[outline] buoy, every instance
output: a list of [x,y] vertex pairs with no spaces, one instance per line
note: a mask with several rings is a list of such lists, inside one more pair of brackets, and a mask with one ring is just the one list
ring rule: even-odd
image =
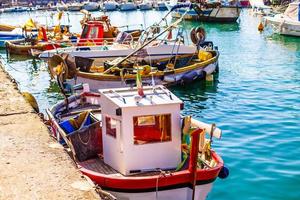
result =
[[218,177],[222,179],[224,179],[228,177],[229,175],[229,169],[226,167],[224,165],[219,173]]
[[264,30],[264,26],[262,22],[260,22],[258,26],[258,31],[262,32]]
[[36,100],[34,96],[28,92],[22,92],[22,94],[23,96],[26,101],[27,102],[31,105],[36,112],[39,113],[39,108]]
[[207,74],[205,78],[206,78],[206,81],[210,82],[214,81],[214,77],[213,74]]

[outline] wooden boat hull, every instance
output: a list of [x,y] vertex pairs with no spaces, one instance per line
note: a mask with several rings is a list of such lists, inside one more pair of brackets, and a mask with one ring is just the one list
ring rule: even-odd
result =
[[16,40],[24,38],[25,37],[19,36],[8,36],[4,37],[0,37],[0,48],[6,48],[6,42],[14,40]]
[[[213,58],[198,64],[180,68],[166,72],[161,71],[153,75],[142,76],[143,85],[152,85],[153,81],[157,85],[161,84],[167,86],[179,84],[187,84],[191,81],[196,80],[205,79],[206,75],[213,74],[218,68],[218,55]],[[135,76],[129,76],[122,78],[120,76],[108,75],[104,75],[100,73],[94,73],[78,72],[75,79],[71,79],[67,80],[68,84],[75,85],[81,83],[88,83],[92,91],[95,91],[99,89],[112,88],[128,87],[132,87],[136,85]]]
[[22,40],[17,40],[7,41],[5,45],[6,45],[7,52],[10,54],[21,55],[30,55],[31,48],[32,49],[34,49],[42,51],[45,50],[45,46],[43,45],[32,45],[26,44],[28,45],[23,44],[23,46],[21,43],[25,42],[25,39],[20,39]]
[[0,31],[13,31],[16,27],[11,25],[1,24],[0,25]]
[[21,55],[32,55],[31,52],[33,50],[44,51],[50,48],[56,48],[59,46],[55,44],[44,43],[40,43],[32,45],[28,43],[25,43],[25,39],[18,39],[20,40],[16,40],[6,41],[5,45],[6,45],[7,52],[10,54]]
[[[225,23],[229,23],[236,22],[239,17],[241,8],[237,7],[222,7],[220,8],[215,8],[203,10],[203,14],[199,16],[194,10],[192,10],[188,11],[186,15],[184,17],[185,20],[191,20],[209,22]],[[172,17],[176,18],[180,18],[185,12],[185,9],[178,9],[178,10],[173,13],[172,12]]]

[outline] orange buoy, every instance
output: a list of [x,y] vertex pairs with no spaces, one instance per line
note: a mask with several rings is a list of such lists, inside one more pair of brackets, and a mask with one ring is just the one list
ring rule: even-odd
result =
[[260,22],[258,26],[258,31],[262,32],[264,30],[264,26],[262,22]]

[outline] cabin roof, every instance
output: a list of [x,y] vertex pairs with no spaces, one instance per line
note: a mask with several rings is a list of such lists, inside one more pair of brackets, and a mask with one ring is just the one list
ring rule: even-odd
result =
[[144,90],[145,97],[143,97],[139,96],[137,92],[137,88],[131,88],[109,89],[105,89],[99,90],[100,94],[105,96],[109,99],[120,108],[132,107],[151,106],[164,105],[177,104],[181,104],[182,102],[181,100],[172,93],[166,88],[163,86],[146,86],[148,87],[143,87],[143,92]]

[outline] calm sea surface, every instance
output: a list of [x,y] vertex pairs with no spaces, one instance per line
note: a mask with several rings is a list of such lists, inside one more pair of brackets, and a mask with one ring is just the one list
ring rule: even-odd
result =
[[[220,71],[218,79],[213,83],[203,83],[197,82],[187,87],[175,87],[171,88],[174,93],[180,96],[185,103],[184,113],[192,115],[206,122],[215,123],[223,130],[223,138],[219,141],[214,141],[213,146],[222,157],[230,170],[230,178],[216,181],[208,199],[212,200],[221,199],[228,200],[241,199],[264,200],[300,200],[300,38],[272,35],[267,31],[261,34],[256,31],[260,19],[252,16],[248,10],[244,10],[241,15],[239,23],[233,24],[211,24],[184,22],[183,26],[189,31],[192,27],[200,25],[206,28],[208,40],[212,40],[219,48],[221,54],[219,61]],[[57,102],[61,97],[58,93],[57,85],[51,81],[45,64],[38,60],[27,59],[22,57],[13,57],[7,61],[6,69],[17,81],[21,90],[31,92],[37,99],[42,110]],[[124,13],[117,12],[109,13],[112,23],[117,25],[136,24],[149,25],[160,20],[165,13],[153,11],[143,12],[136,11]],[[53,20],[49,17],[50,13],[42,12],[37,12],[29,14],[0,14],[0,23],[16,24],[23,23],[31,16],[41,22],[51,24]],[[79,20],[83,16],[79,13],[71,13],[63,19],[65,23],[71,22],[73,31],[80,32]],[[6,58],[5,51],[0,51],[1,55]]]

